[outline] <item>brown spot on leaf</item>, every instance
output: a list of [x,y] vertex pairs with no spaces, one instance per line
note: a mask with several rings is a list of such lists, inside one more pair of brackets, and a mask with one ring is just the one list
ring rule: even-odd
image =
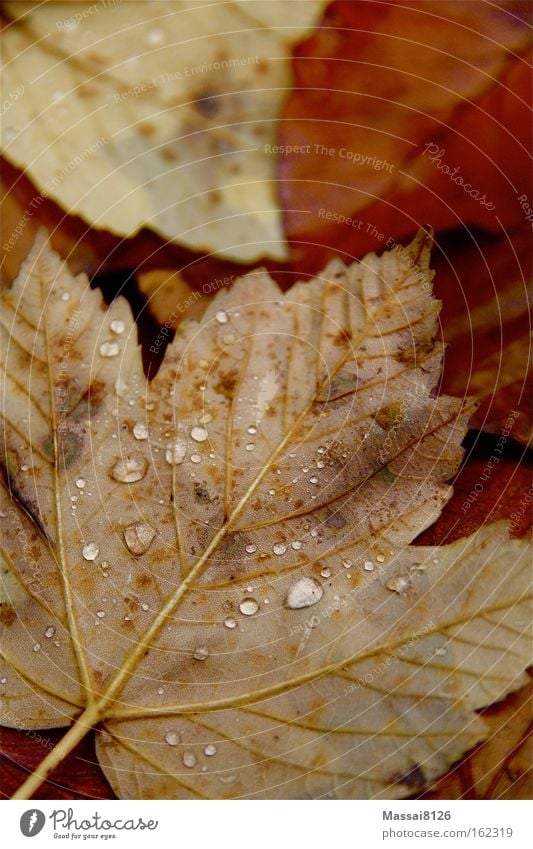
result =
[[376,413],[374,417],[376,421],[384,430],[388,431],[400,425],[404,417],[404,406],[401,402],[397,402],[385,406]]

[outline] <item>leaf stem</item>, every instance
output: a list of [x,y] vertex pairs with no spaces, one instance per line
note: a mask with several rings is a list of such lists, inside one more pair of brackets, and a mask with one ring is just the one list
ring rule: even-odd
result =
[[100,711],[98,705],[92,703],[83,712],[65,735],[48,754],[34,771],[24,782],[12,797],[14,799],[29,800],[50,774],[76,746],[89,732],[100,719]]

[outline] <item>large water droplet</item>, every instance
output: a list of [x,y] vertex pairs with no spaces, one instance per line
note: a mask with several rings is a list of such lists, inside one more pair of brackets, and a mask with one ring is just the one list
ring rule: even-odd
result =
[[102,357],[109,358],[116,357],[120,352],[120,347],[117,341],[108,341],[101,344],[99,348],[99,352]]
[[136,440],[145,440],[149,437],[149,432],[147,426],[142,422],[136,422],[133,427],[133,434]]
[[240,611],[243,615],[248,616],[254,615],[258,611],[259,607],[257,602],[254,598],[248,597],[241,601],[239,608]]
[[114,480],[125,483],[133,483],[142,479],[146,474],[148,464],[145,458],[139,454],[134,454],[118,460],[111,470],[111,475]]
[[183,756],[183,763],[185,767],[190,768],[194,768],[197,763],[197,758],[193,752],[185,752]]
[[272,549],[274,554],[278,556],[285,554],[287,550],[287,546],[285,544],[281,543],[277,543],[273,545]]
[[154,528],[147,523],[141,522],[135,522],[126,527],[124,531],[124,538],[129,551],[135,555],[142,555],[147,551],[155,536],[156,532]]
[[125,322],[119,319],[116,319],[110,322],[110,328],[113,333],[117,335],[121,335],[125,329]]
[[212,744],[209,744],[205,746],[204,750],[204,754],[209,757],[213,756],[215,755],[217,751],[216,746]]
[[177,746],[181,742],[181,738],[179,733],[175,731],[171,730],[165,733],[164,738],[165,742],[170,746]]
[[82,554],[84,558],[89,561],[95,560],[99,553],[99,548],[97,544],[93,542],[89,542],[84,545],[82,549]]
[[198,646],[194,651],[193,656],[195,660],[202,661],[206,660],[209,655],[209,652],[206,646]]
[[206,441],[208,438],[208,432],[204,427],[196,426],[191,429],[190,435],[193,440],[200,443]]
[[178,465],[182,463],[186,455],[186,443],[184,439],[178,438],[172,443],[168,444],[165,453],[165,460],[171,465]]
[[297,609],[309,607],[319,602],[323,595],[323,589],[320,583],[316,579],[309,577],[304,577],[297,581],[288,591],[286,602],[287,606],[291,609]]

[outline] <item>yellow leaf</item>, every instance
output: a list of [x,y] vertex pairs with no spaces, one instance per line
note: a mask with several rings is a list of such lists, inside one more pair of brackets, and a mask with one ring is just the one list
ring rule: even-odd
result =
[[143,375],[135,326],[126,303],[118,298],[108,309],[83,276],[74,279],[41,235],[3,303],[5,370],[3,410],[7,485],[3,535],[6,578],[2,607],[4,723],[18,727],[71,727],[17,794],[27,798],[91,727],[98,727],[97,757],[116,792],[122,797],[197,798],[395,797],[429,783],[486,733],[474,711],[521,685],[530,658],[527,543],[510,539],[501,523],[443,548],[410,547],[409,542],[438,516],[452,489],[446,482],[458,468],[468,412],[459,400],[436,396],[442,349],[436,340],[438,306],[431,296],[428,235],[422,232],[411,245],[346,267],[337,259],[309,284],[298,283],[284,296],[264,270],[250,273],[211,300],[200,321],[182,321],[157,376],[148,384]]

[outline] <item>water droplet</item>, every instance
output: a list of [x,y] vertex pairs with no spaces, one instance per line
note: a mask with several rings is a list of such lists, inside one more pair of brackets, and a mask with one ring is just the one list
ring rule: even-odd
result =
[[372,561],[368,560],[364,562],[364,569],[367,571],[373,571],[374,567],[374,563]]
[[344,568],[349,569],[353,565],[351,560],[345,559],[341,561]]
[[105,611],[101,610],[96,612],[96,616],[100,619],[104,618],[105,616]]
[[239,608],[240,611],[243,615],[248,616],[254,615],[258,611],[259,607],[257,602],[254,598],[248,597],[241,601]]
[[177,746],[181,742],[181,738],[179,733],[175,731],[171,730],[166,732],[164,736],[164,741],[170,746]]
[[147,426],[142,422],[136,422],[133,427],[133,434],[135,439],[140,440],[145,440],[149,437],[149,432]]
[[318,477],[314,476],[313,476],[309,479],[310,483],[317,485],[319,481]]
[[248,554],[252,554],[257,551],[257,546],[250,544],[251,545],[247,545],[245,549]]
[[317,453],[322,455],[326,453],[326,448],[322,446],[321,446],[317,449]]
[[406,592],[409,587],[409,579],[404,576],[398,576],[390,580],[386,585],[388,589],[397,593],[402,594]]
[[314,538],[318,537],[318,531],[316,528],[312,528],[310,532],[310,535]]
[[331,572],[330,568],[326,567],[324,567],[321,571],[321,573],[320,573],[322,577],[327,578],[331,577]]
[[32,649],[34,652],[38,652],[41,648],[41,644],[37,642],[33,645]]
[[227,618],[224,622],[225,627],[229,629],[234,629],[237,625],[237,621],[233,618]]
[[7,683],[7,677],[3,676],[5,677],[0,678],[0,683],[4,685]]
[[198,454],[195,453],[191,455],[190,459],[192,463],[197,464],[201,462],[201,456]]
[[316,463],[317,468],[321,469],[325,467],[325,461],[323,460],[318,460]]
[[184,439],[177,438],[174,443],[168,444],[165,453],[165,460],[171,465],[178,465],[182,463],[186,455],[186,443]]
[[67,292],[63,292],[61,295],[61,300],[65,302],[69,300],[70,298],[70,294]]
[[48,627],[47,627],[44,633],[46,638],[50,639],[55,635],[56,631],[55,627],[54,626],[50,626]]
[[146,603],[142,603],[141,605],[141,609],[145,612],[149,611],[149,605]]
[[291,543],[292,550],[301,550],[303,546],[302,542],[300,540],[296,540]]
[[144,478],[147,470],[147,462],[145,458],[139,454],[127,456],[122,459],[118,460],[111,470],[111,475],[114,480],[124,483],[134,483]]
[[254,435],[257,433],[257,429],[255,426],[251,426],[247,428],[247,432],[252,435]]
[[164,693],[164,689],[163,687],[159,687],[157,690],[157,694],[159,695],[163,695]]
[[82,549],[82,554],[84,558],[89,561],[95,560],[99,553],[99,548],[97,544],[93,542],[89,542],[84,545]]
[[273,496],[275,495],[275,491],[274,489],[270,489],[269,491],[269,495]]
[[86,486],[86,480],[82,478],[78,478],[75,482],[76,487],[79,489],[84,489]]
[[209,652],[206,646],[198,646],[194,651],[193,656],[195,660],[202,661],[206,660],[209,655]]
[[253,451],[255,447],[255,444],[253,443],[248,443],[246,446],[246,451]]
[[108,341],[100,344],[99,352],[102,357],[109,358],[116,357],[120,352],[120,347],[117,341]]
[[149,29],[145,36],[145,40],[148,45],[152,46],[156,46],[165,42],[166,40],[166,35],[163,29],[156,27]]
[[385,557],[382,555],[380,554],[376,556],[376,558],[377,562],[382,563],[385,561]]
[[217,751],[216,746],[212,744],[209,744],[205,746],[204,750],[204,754],[209,757],[215,755]]
[[316,579],[309,577],[304,577],[299,580],[289,589],[286,600],[287,606],[291,609],[297,609],[309,607],[319,602],[323,595],[323,589],[320,583]]
[[217,310],[215,317],[217,322],[221,324],[224,324],[228,322],[228,317],[227,313],[223,310],[219,310],[218,312]]
[[280,556],[286,553],[287,549],[286,545],[282,543],[277,543],[273,545],[272,549],[274,554]]
[[125,329],[125,322],[119,319],[116,319],[110,322],[110,328],[113,333],[117,335],[121,335]]
[[197,758],[193,752],[185,752],[183,756],[183,762],[184,766],[188,768],[192,768],[196,766],[197,762]]
[[24,471],[28,471],[29,467],[29,465],[25,463],[20,465],[20,470],[26,472]]
[[192,439],[197,442],[202,443],[208,439],[208,434],[207,430],[203,427],[196,426],[192,428],[190,434]]
[[126,527],[124,531],[124,538],[129,551],[135,555],[142,555],[147,551],[155,536],[156,532],[154,528],[147,523],[141,522],[135,522]]

